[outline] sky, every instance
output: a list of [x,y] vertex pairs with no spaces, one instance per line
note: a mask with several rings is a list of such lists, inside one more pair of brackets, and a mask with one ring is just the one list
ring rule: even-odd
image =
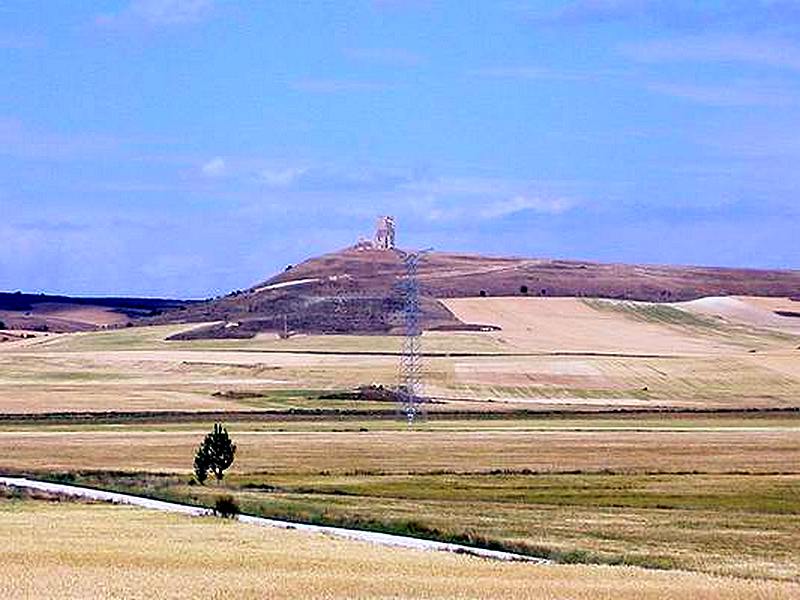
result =
[[0,5],[0,290],[97,295],[134,295],[203,298],[251,286],[290,264],[353,244],[360,235],[370,235],[379,214],[395,215],[400,247],[604,261],[800,269],[800,0],[541,0],[323,0],[253,2],[242,0],[4,0]]

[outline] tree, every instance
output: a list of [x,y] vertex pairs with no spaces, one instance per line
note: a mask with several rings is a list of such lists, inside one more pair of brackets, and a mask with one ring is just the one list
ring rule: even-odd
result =
[[224,478],[224,471],[232,465],[236,451],[236,446],[232,441],[227,431],[219,422],[213,426],[212,432],[206,435],[196,452],[194,460],[194,473],[199,483],[204,483],[207,478],[209,471],[213,473],[218,482]]
[[202,444],[196,452],[194,460],[194,472],[197,482],[203,485],[207,479],[210,466],[208,462],[208,456],[204,449]]

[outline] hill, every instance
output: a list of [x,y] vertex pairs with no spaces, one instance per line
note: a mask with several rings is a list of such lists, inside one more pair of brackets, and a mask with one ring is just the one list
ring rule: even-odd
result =
[[13,330],[63,332],[86,331],[104,327],[123,326],[130,322],[146,317],[152,317],[166,311],[191,304],[190,301],[151,298],[85,297],[73,297],[60,295],[30,294],[18,292],[0,292],[0,329]]
[[[494,257],[466,254],[431,252],[422,257],[419,264],[419,279],[422,298],[423,325],[427,329],[474,329],[481,324],[464,324],[439,300],[446,298],[495,296],[585,297],[664,302],[688,301],[710,296],[794,296],[800,289],[800,270],[761,270],[706,267],[610,264],[583,261]],[[404,276],[403,251],[352,248],[310,259],[246,290],[237,291],[223,297],[189,306],[184,306],[147,321],[161,323],[216,321],[220,323],[180,334],[179,339],[210,338],[247,338],[263,331],[318,333],[396,333],[402,330],[403,302],[398,286]]]

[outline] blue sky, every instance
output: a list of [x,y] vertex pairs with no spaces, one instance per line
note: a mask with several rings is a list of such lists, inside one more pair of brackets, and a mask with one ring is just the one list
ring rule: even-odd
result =
[[627,0],[526,1],[342,0],[333,1],[139,0],[76,2],[69,0],[8,0],[0,6],[0,289],[90,294],[129,294],[203,297],[246,287],[296,261],[345,246],[371,231],[377,214],[396,215],[401,246],[487,253],[635,262],[800,268],[797,238],[800,231],[800,0],[663,1]]

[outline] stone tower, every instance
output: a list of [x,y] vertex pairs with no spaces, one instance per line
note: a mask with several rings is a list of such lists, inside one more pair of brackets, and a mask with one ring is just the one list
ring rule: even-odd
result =
[[391,216],[383,216],[378,219],[374,240],[374,248],[381,250],[391,250],[395,248],[395,239],[396,231],[394,218]]

